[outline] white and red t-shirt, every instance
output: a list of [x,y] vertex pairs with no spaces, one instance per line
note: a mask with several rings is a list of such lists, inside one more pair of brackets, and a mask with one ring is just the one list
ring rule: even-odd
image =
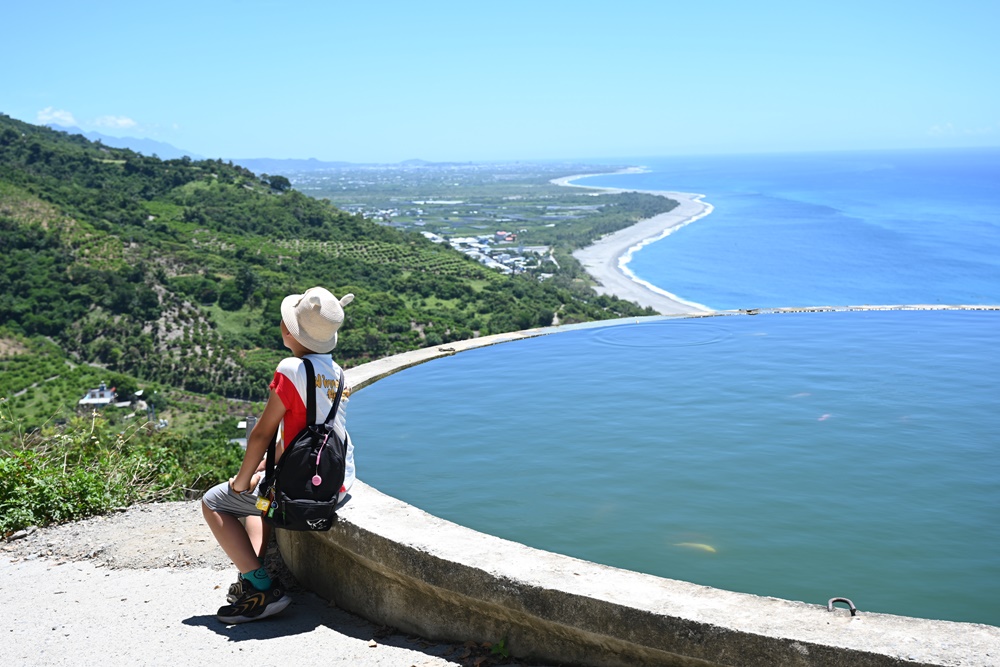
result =
[[[269,387],[278,395],[286,410],[279,433],[279,439],[283,446],[306,426],[307,401],[306,372],[302,359],[290,356],[279,363]],[[342,377],[342,371],[329,354],[306,354],[313,365],[315,374],[315,385],[312,389],[316,397],[316,423],[323,423],[332,407],[338,388],[338,380]],[[335,421],[335,433],[347,441],[347,457],[343,493],[350,489],[355,478],[353,443],[347,435],[346,424],[346,408],[351,387],[345,386]]]

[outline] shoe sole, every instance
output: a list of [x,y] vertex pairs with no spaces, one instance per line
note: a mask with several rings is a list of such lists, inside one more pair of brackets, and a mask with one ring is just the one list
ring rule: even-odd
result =
[[261,614],[252,617],[242,616],[216,616],[221,622],[228,624],[238,624],[260,620],[276,614],[284,610],[290,604],[291,600],[287,595],[282,598],[268,605]]

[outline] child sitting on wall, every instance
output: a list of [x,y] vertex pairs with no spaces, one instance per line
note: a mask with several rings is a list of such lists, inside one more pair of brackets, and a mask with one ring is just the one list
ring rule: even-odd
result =
[[[217,616],[223,622],[233,624],[262,619],[280,613],[291,601],[279,581],[271,578],[262,563],[270,536],[269,527],[263,522],[256,504],[265,466],[265,455],[272,437],[277,434],[276,455],[280,458],[286,442],[290,442],[306,425],[307,390],[316,392],[316,414],[321,420],[330,412],[342,372],[330,354],[337,343],[337,333],[344,320],[344,307],[354,299],[351,293],[339,299],[322,287],[314,287],[301,294],[290,295],[282,301],[280,326],[284,345],[294,354],[279,363],[269,387],[270,393],[263,412],[249,437],[243,463],[235,476],[209,490],[202,500],[203,514],[216,539],[240,572],[237,582],[230,587],[228,604],[218,609]],[[343,501],[355,478],[353,445],[348,438],[345,478],[339,499]],[[350,390],[346,387],[335,419],[335,431],[346,440],[346,407]],[[315,368],[315,387],[306,387],[306,373],[302,359],[307,355]]]

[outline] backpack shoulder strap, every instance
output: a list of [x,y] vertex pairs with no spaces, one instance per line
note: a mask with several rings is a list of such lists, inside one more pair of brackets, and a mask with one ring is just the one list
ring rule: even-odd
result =
[[346,378],[343,369],[341,369],[338,383],[338,387],[334,401],[330,411],[327,416],[325,424],[330,428],[333,428],[337,413],[344,389]]
[[307,357],[302,357],[302,361],[306,372],[306,426],[316,424],[316,390],[315,371],[312,362]]

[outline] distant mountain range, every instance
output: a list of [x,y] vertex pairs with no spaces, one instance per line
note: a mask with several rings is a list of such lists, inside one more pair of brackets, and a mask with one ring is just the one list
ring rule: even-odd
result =
[[339,161],[321,161],[315,158],[301,159],[248,158],[233,159],[232,162],[259,174],[284,174],[292,172],[317,171],[361,166],[355,163]]
[[473,163],[465,162],[434,162],[418,159],[410,159],[395,163],[357,163],[341,161],[322,161],[315,158],[299,159],[247,158],[237,159],[233,158],[232,162],[260,174],[285,174],[295,172],[302,172],[357,168],[437,168],[461,166],[467,166]]
[[[62,126],[55,124],[47,124],[48,128],[72,135],[80,134],[89,140],[109,147],[129,149],[149,157],[155,156],[161,159],[178,159],[187,156],[194,160],[206,159],[202,155],[161,142],[150,139],[131,137],[116,137],[93,131],[86,132],[76,126]],[[222,158],[259,174],[280,174],[350,168],[365,167],[388,166],[384,164],[366,163],[355,163],[343,161],[322,161],[315,158],[300,159],[250,158]],[[449,167],[467,163],[441,162],[432,162],[419,159],[410,159],[391,165],[402,167]]]
[[178,159],[186,156],[196,160],[203,159],[205,157],[191,151],[177,148],[169,144],[150,139],[130,137],[116,137],[92,131],[86,132],[77,127],[48,124],[49,128],[72,135],[79,134],[91,141],[100,143],[106,146],[117,148],[126,148],[150,157],[155,156],[161,159]]

